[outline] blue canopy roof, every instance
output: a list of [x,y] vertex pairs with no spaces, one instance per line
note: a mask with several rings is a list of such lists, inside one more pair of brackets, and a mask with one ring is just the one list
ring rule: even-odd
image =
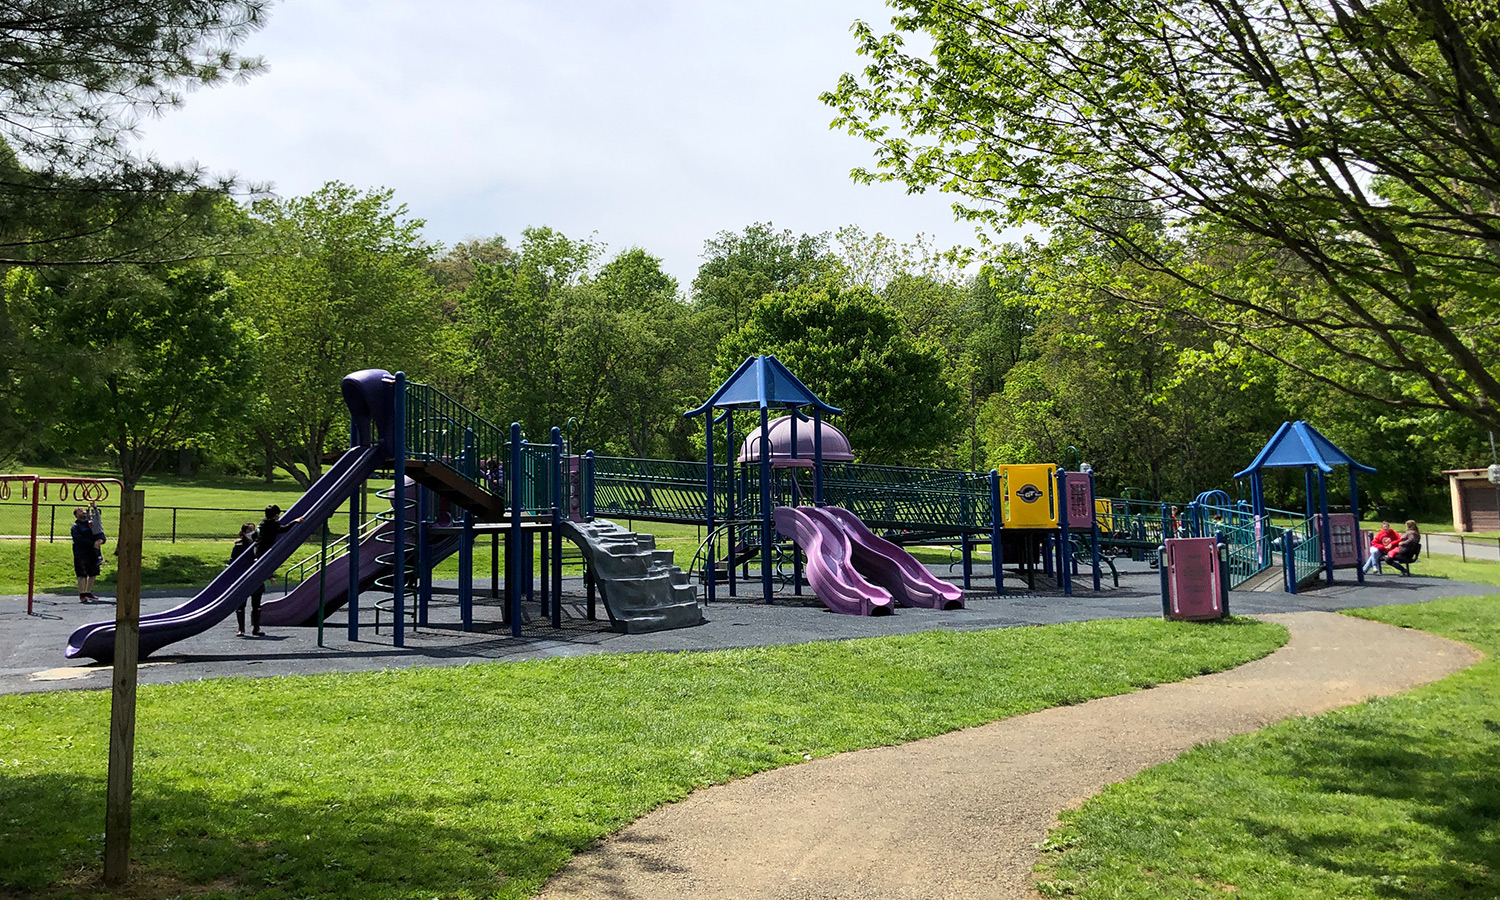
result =
[[761,355],[748,357],[724,383],[718,388],[703,406],[685,413],[684,417],[694,417],[715,408],[747,408],[758,409],[812,407],[826,413],[839,414],[841,410],[827,405],[814,394],[774,356]]
[[1376,469],[1359,463],[1335,445],[1306,421],[1284,423],[1245,470],[1234,474],[1237,480],[1264,468],[1299,468],[1316,467],[1325,473],[1331,472],[1334,466],[1345,465],[1356,471],[1374,473]]

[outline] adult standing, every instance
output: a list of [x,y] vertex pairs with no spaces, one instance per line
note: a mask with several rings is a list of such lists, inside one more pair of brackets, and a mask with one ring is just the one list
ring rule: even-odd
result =
[[[247,521],[242,526],[231,550],[230,558],[231,562],[248,552],[253,559],[256,554],[255,550],[257,532],[255,524]],[[251,618],[252,626],[256,633],[260,633],[259,623],[260,623],[262,587],[258,587],[251,595]],[[245,636],[245,605],[243,601],[236,610],[237,626],[237,636]]]
[[103,537],[95,533],[91,520],[90,512],[87,507],[76,507],[75,520],[70,529],[74,566],[80,602],[87,602],[99,599],[93,592],[94,583],[101,570]]

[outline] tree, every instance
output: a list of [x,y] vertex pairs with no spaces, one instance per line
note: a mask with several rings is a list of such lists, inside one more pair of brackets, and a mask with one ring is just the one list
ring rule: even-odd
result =
[[404,369],[415,379],[437,375],[445,346],[427,265],[430,249],[421,237],[422,220],[408,218],[405,205],[394,204],[391,190],[363,191],[332,181],[307,197],[256,202],[252,213],[263,229],[259,256],[241,271],[248,310],[263,339],[251,422],[270,460],[306,488],[321,472],[323,454],[334,436],[345,433],[348,418],[338,389],[343,375],[364,368]]
[[841,425],[859,458],[865,462],[919,464],[941,458],[957,431],[958,392],[943,378],[943,359],[937,351],[904,335],[899,315],[866,288],[843,289],[829,281],[767,296],[754,304],[745,323],[720,343],[715,383],[722,382],[747,355],[773,354],[826,402],[845,411]]
[[187,219],[212,207],[219,191],[205,187],[202,172],[135,158],[126,147],[139,119],[181,104],[183,91],[250,76],[262,68],[261,59],[239,55],[237,47],[265,21],[265,0],[144,0],[140,2],[17,0],[0,10],[0,143],[9,145],[0,151],[0,264],[99,264],[184,258],[184,248],[173,240]]
[[[953,192],[961,214],[993,226],[1030,225],[1102,239],[1119,257],[1174,280],[1180,290],[1156,294],[1172,315],[1212,329],[1331,388],[1406,410],[1451,410],[1490,428],[1500,428],[1500,128],[1500,30],[1491,7],[1465,0],[1285,4],[1267,0],[1167,0],[1006,3],[983,0],[894,0],[900,12],[885,35],[857,23],[859,52],[870,60],[861,75],[846,75],[823,99],[839,112],[835,123],[875,144],[877,164],[856,177]],[[1096,254],[1064,254],[1056,273],[1125,307],[1137,301]],[[905,47],[908,35],[921,35],[920,50]]]
[[771,223],[754,223],[738,234],[726,230],[705,243],[702,263],[692,285],[692,293],[699,306],[714,313],[726,331],[741,327],[754,301],[770,293],[788,291],[800,285],[809,284],[838,275],[838,263],[829,255],[827,234],[794,236],[790,230],[774,231]]
[[[241,317],[233,280],[224,270],[205,262],[170,268],[119,266],[51,276],[51,284],[33,273],[17,273],[11,279],[11,310],[20,312],[35,355],[47,355],[57,366],[31,370],[61,389],[44,401],[56,414],[49,422],[63,445],[88,450],[106,446],[114,455],[127,491],[152,469],[162,452],[189,443],[205,443],[241,414],[253,353],[253,335]],[[47,422],[36,412],[30,412],[22,421]]]

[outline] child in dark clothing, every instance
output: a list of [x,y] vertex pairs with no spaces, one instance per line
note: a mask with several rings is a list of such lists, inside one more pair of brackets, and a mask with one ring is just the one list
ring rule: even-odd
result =
[[[230,558],[231,562],[247,552],[253,558],[256,554],[256,528],[253,523],[247,522],[242,525],[238,536],[231,550]],[[260,634],[260,617],[263,588],[259,587],[251,594],[251,623],[255,633]],[[245,636],[245,609],[246,603],[242,602],[236,610],[236,616],[238,625],[237,636]]]

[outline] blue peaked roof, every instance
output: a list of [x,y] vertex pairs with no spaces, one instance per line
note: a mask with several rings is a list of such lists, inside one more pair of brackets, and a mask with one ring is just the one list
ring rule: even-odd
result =
[[825,413],[839,414],[841,410],[830,406],[822,401],[773,356],[761,355],[748,357],[714,393],[702,407],[684,413],[684,417],[694,417],[716,408],[784,409],[811,406]]
[[1235,479],[1242,478],[1264,468],[1299,468],[1316,467],[1325,473],[1331,472],[1334,466],[1345,465],[1356,471],[1373,473],[1378,470],[1356,462],[1306,421],[1284,423],[1245,470],[1235,474]]

